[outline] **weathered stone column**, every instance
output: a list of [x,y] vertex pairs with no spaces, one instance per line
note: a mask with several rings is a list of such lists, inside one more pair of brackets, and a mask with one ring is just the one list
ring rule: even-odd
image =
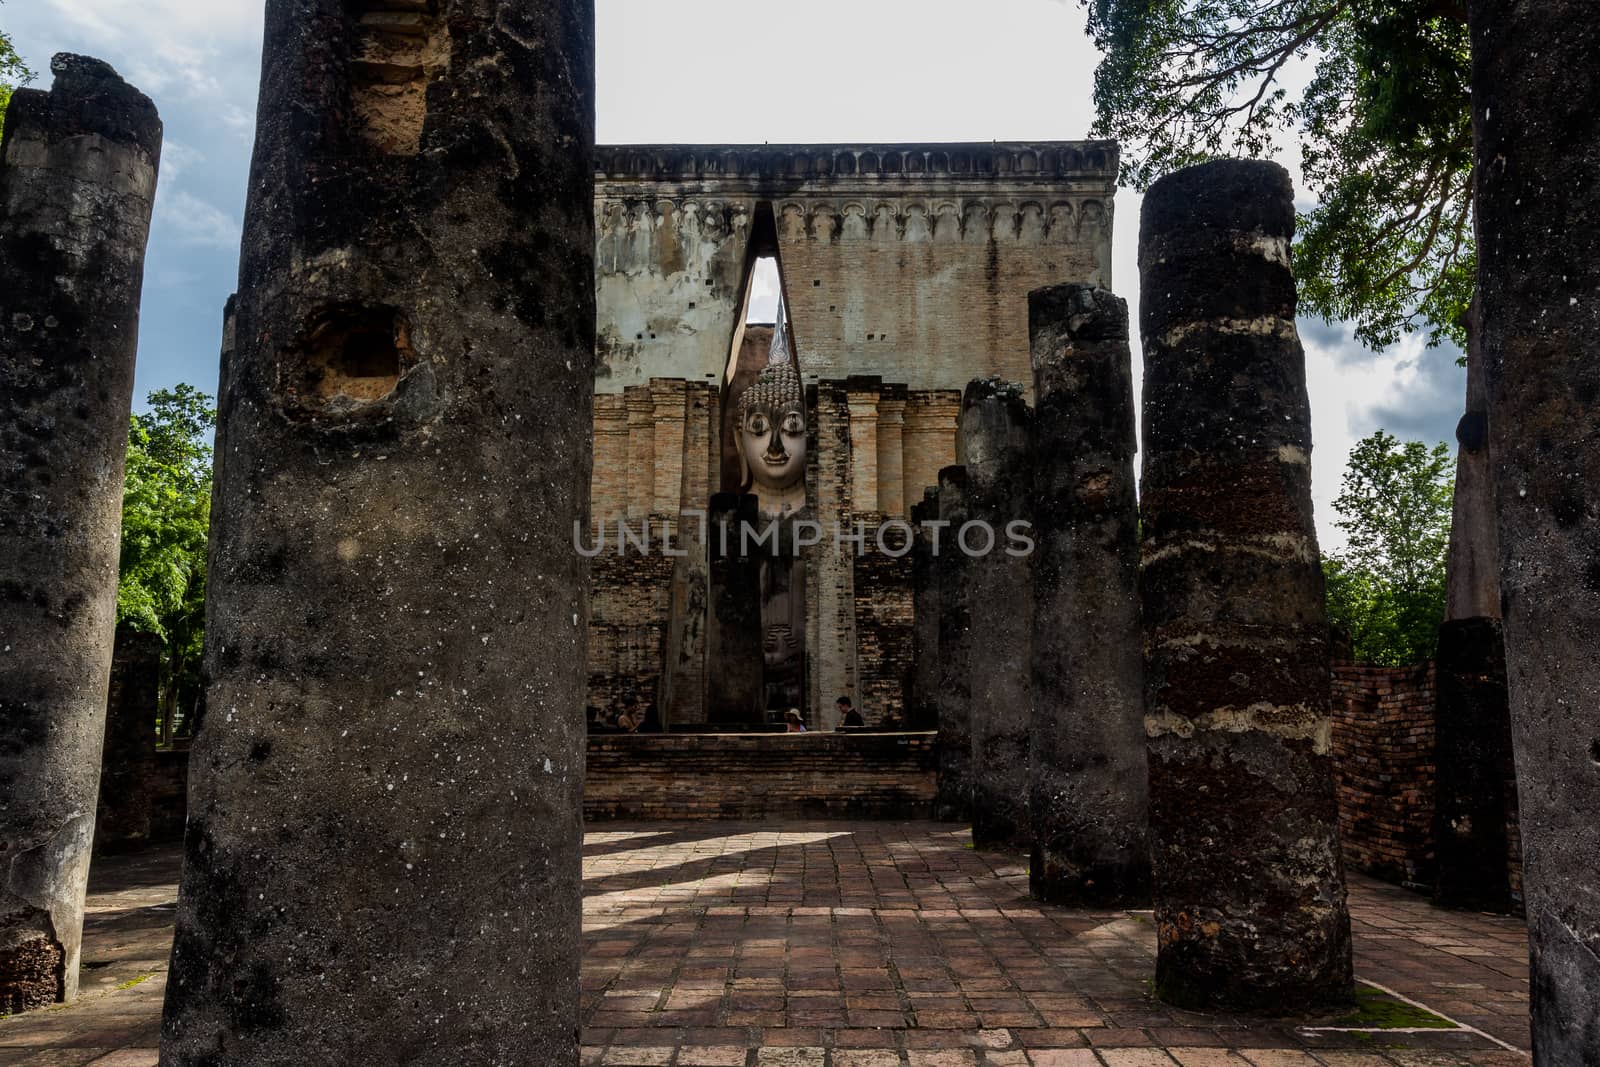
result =
[[159,636],[120,626],[116,633],[110,677],[95,832],[95,850],[104,851],[140,845],[150,838],[152,809],[150,793],[156,756],[156,721],[159,704],[163,645]]
[[[940,615],[938,563],[933,554],[933,528],[927,525],[939,520],[938,490],[929,486],[922,501],[911,507],[911,522],[915,533],[912,556],[913,632],[913,661],[909,683],[905,719],[907,728],[915,730],[938,729],[939,657],[939,621]],[[947,539],[941,537],[941,548]]]
[[1036,403],[1033,445],[1033,511],[1037,546],[1033,559],[1032,723],[1030,742],[1031,891],[1038,900],[1106,906],[1145,905],[1149,901],[1148,790],[1138,578],[1139,533],[1134,460],[1137,450],[1126,302],[1102,289],[1070,283],[1030,294],[1030,327]]
[[931,531],[930,547],[938,590],[937,652],[939,669],[935,707],[938,721],[938,763],[935,814],[937,820],[965,822],[970,818],[972,798],[972,754],[969,668],[972,638],[969,603],[970,562],[957,545],[957,533],[969,519],[966,468],[952,465],[939,471],[937,493],[937,526]]
[[742,552],[742,526],[761,533],[765,530],[756,495],[718,494],[711,496],[709,523],[709,604],[706,649],[706,721],[713,724],[745,726],[761,724],[764,693],[764,669],[761,603],[761,550],[751,542],[751,553]]
[[1030,558],[1008,552],[1010,524],[1030,517],[1029,501],[1033,491],[1029,455],[1031,416],[1020,385],[993,378],[972,381],[964,394],[958,441],[958,458],[967,469],[971,520],[986,523],[993,537],[975,527],[968,538],[957,537],[959,551],[975,553],[969,562],[968,610],[972,629],[969,674],[973,763],[972,832],[975,845],[1027,847],[1031,832],[1027,814],[1033,612]]
[[676,548],[684,554],[674,561],[670,589],[669,619],[659,701],[662,725],[705,722],[705,649],[709,588],[707,539],[712,439],[710,413],[715,388],[705,383],[689,383],[686,392],[686,413],[681,486],[681,510],[677,517]]
[[1596,432],[1600,387],[1600,195],[1593,177],[1600,158],[1600,69],[1593,60],[1600,34],[1591,5],[1580,0],[1468,0],[1472,41],[1481,350],[1487,358],[1491,453],[1498,501],[1501,593],[1523,842],[1525,895],[1531,935],[1532,1042],[1538,1067],[1571,1067],[1600,1063],[1600,753],[1600,436]]
[[1516,812],[1515,775],[1500,612],[1496,513],[1488,443],[1487,381],[1484,354],[1470,341],[1466,410],[1456,429],[1459,448],[1447,573],[1447,617],[1440,630],[1437,663],[1435,835],[1440,905],[1503,913],[1512,909],[1510,824]]
[[123,483],[144,258],[163,131],[152,103],[98,60],[65,54],[53,58],[51,91],[18,90],[11,99],[0,151],[0,1012],[14,1012],[73,997],[77,989],[83,906],[94,826],[115,621]]
[[588,529],[593,371],[593,10],[588,0],[442,0],[437,4],[268,0],[258,128],[242,244],[236,350],[219,401],[222,470],[214,498],[206,660],[210,708],[192,753],[186,851],[163,1030],[162,1064],[447,1063],[576,1065],[588,581],[574,538]]
[[1157,994],[1177,1006],[1291,1013],[1351,997],[1350,929],[1338,835],[1330,736],[1329,650],[1319,552],[1312,518],[1309,411],[1303,355],[1295,327],[1296,290],[1289,257],[1295,215],[1288,173],[1272,163],[1224,161],[1183,170],[1152,185],[1144,202],[1140,241],[1145,366],[1141,576],[1151,788],[1152,857],[1158,937]]

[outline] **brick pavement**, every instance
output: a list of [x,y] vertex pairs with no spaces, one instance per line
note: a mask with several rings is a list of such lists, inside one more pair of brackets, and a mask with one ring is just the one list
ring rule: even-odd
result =
[[[941,823],[599,824],[587,836],[585,869],[584,1064],[719,1067],[1427,1067],[1524,1064],[1527,1041],[1526,939],[1521,921],[1440,911],[1408,892],[1356,877],[1353,898],[1358,976],[1475,1029],[1364,1033],[1305,1029],[1339,1023],[1339,1019],[1265,1020],[1176,1012],[1150,1000],[1154,937],[1148,914],[1043,908],[1027,899],[1025,863],[1015,856],[971,850],[966,833]],[[179,856],[167,849],[97,864],[86,931],[84,995],[76,1005],[0,1021],[0,1063],[26,1067],[153,1065]]]

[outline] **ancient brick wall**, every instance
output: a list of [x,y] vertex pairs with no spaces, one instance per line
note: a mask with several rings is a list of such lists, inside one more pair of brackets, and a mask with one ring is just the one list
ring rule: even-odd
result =
[[[1394,668],[1339,662],[1333,667],[1333,744],[1338,775],[1341,832],[1345,862],[1355,870],[1430,893],[1435,889],[1434,795],[1436,782],[1435,729],[1437,710],[1436,670],[1433,664]],[[1522,870],[1520,832],[1514,804],[1508,826],[1508,874],[1514,900],[1522,901]],[[1506,783],[1511,796],[1516,796],[1515,782]]]
[[608,545],[608,550],[591,561],[591,618],[589,638],[589,678],[588,705],[602,710],[619,706],[630,693],[646,704],[656,704],[660,687],[669,618],[674,560],[657,553],[642,555],[631,550],[619,556]]
[[[866,551],[854,559],[854,588],[858,675],[856,704],[870,723],[878,723],[885,715],[894,715],[904,722],[912,666],[915,616],[912,592],[912,566],[907,529],[899,524],[881,528],[884,518],[882,514],[862,516],[867,538]],[[883,545],[878,543],[881,532]]]
[[1351,868],[1394,882],[1428,890],[1434,883],[1434,732],[1436,691],[1433,665],[1393,669],[1340,662],[1333,670],[1333,744],[1338,776],[1341,834],[1345,861]]
[[928,818],[935,791],[934,734],[808,734],[607,735],[590,737],[584,805],[586,819]]

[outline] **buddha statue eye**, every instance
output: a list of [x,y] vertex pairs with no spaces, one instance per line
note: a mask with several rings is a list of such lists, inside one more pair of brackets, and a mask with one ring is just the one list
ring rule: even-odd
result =
[[782,425],[783,433],[790,435],[799,435],[805,433],[805,423],[803,417],[797,412],[789,412],[784,418]]
[[753,434],[762,435],[770,432],[770,424],[767,418],[764,414],[757,412],[750,415],[748,419],[747,426],[748,430]]

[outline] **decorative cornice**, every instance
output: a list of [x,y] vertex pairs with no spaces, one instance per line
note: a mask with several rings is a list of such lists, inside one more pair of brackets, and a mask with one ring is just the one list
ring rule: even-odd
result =
[[1037,142],[823,145],[629,145],[599,146],[596,151],[596,183],[631,182],[701,183],[718,182],[760,189],[791,189],[798,184],[873,181],[886,183],[945,182],[1057,182],[1070,179],[1113,184],[1118,176],[1119,148],[1115,141],[1047,141]]
[[[1088,239],[1110,225],[1113,203],[1110,196],[1048,189],[1020,190],[1016,196],[988,191],[971,195],[927,195],[923,188],[879,189],[876,195],[831,195],[827,189],[780,196],[773,201],[778,233],[782,240],[905,242],[910,243],[977,242],[1018,240],[1027,243],[1066,243]],[[649,190],[634,188],[634,196],[607,198],[596,205],[597,237],[601,243],[644,236],[669,225],[680,234],[693,233],[704,242],[742,233],[750,223],[746,206],[686,195],[648,195]]]

